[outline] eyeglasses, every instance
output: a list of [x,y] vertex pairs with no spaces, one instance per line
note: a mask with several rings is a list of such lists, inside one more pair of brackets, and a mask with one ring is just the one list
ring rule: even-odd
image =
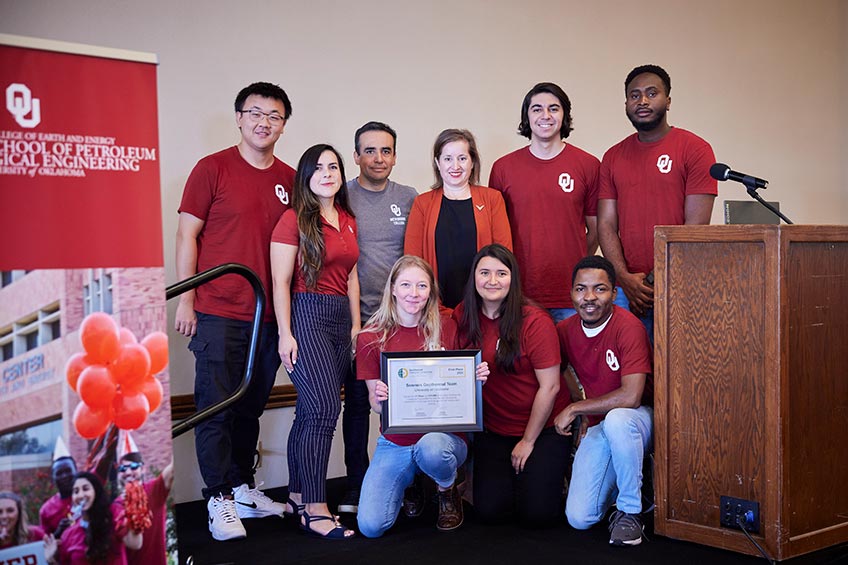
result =
[[131,463],[126,463],[119,466],[118,469],[119,472],[124,472],[128,470],[136,470],[142,467],[143,463],[139,462],[129,462]]
[[239,110],[239,113],[243,114],[247,114],[250,120],[255,123],[258,123],[262,121],[263,117],[267,117],[268,121],[273,126],[280,126],[287,120],[277,113],[267,113],[254,108],[247,110]]

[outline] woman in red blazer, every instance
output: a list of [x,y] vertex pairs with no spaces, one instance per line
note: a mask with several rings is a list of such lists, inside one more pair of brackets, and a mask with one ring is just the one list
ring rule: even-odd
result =
[[422,257],[432,266],[438,280],[441,302],[444,307],[452,309],[462,300],[463,289],[470,273],[472,260],[480,248],[493,243],[499,243],[512,250],[512,238],[503,197],[499,191],[479,185],[480,157],[473,135],[468,130],[446,129],[439,134],[434,144],[433,163],[435,181],[431,191],[416,196],[407,224],[404,253]]

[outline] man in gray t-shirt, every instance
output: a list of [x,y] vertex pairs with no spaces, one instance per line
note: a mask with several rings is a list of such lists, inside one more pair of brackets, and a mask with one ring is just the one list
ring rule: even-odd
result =
[[[402,254],[407,219],[417,192],[414,188],[393,182],[388,178],[396,162],[396,132],[385,123],[371,121],[356,130],[354,160],[360,169],[360,175],[347,183],[348,198],[356,217],[360,255],[357,266],[360,285],[361,311],[363,326],[378,307],[390,269]],[[360,486],[368,466],[367,448],[369,432],[370,407],[365,381],[357,381],[352,370],[345,381],[345,403],[343,417],[343,433],[348,481],[348,491],[339,506],[339,512],[357,513]]]

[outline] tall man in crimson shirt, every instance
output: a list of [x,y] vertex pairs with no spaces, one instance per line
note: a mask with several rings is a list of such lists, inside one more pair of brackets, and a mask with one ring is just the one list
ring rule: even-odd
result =
[[[616,274],[612,264],[602,256],[588,256],[575,266],[571,293],[578,315],[557,324],[563,368],[570,362],[585,392],[585,398],[571,403],[554,418],[555,430],[569,436],[578,415],[588,422],[588,428],[581,426],[581,439],[575,456],[566,505],[566,517],[575,529],[586,529],[602,520],[613,503],[617,506],[610,521],[610,543],[619,546],[640,545],[642,537],[642,499],[641,494],[643,459],[652,447],[653,410],[652,353],[646,330],[637,318],[626,310],[614,305]],[[572,391],[578,389],[571,372],[566,369],[563,373]]]
[[709,224],[718,183],[710,177],[709,170],[715,160],[713,150],[707,142],[689,131],[669,125],[667,114],[671,106],[671,81],[667,72],[657,65],[643,65],[633,69],[625,79],[626,115],[637,131],[607,151],[601,163],[598,208],[598,228],[600,245],[603,253],[613,264],[621,287],[632,312],[640,317],[653,339],[653,305],[654,229],[655,225]]
[[[203,490],[209,514],[209,528],[214,539],[223,540],[246,537],[241,519],[284,514],[284,504],[272,501],[254,486],[254,457],[259,435],[259,418],[263,412],[281,362],[277,351],[278,337],[271,292],[270,249],[271,234],[281,214],[289,208],[295,171],[274,156],[274,148],[292,111],[288,95],[277,85],[259,81],[242,89],[235,99],[235,119],[241,138],[238,144],[201,159],[188,177],[180,207],[176,246],[176,269],[179,280],[227,262],[243,263],[258,275],[265,289],[266,306],[251,384],[245,395],[234,405],[197,426],[194,437],[199,468],[206,486]],[[175,330],[192,338],[189,347],[196,357],[195,401],[199,411],[224,399],[234,392],[243,376],[256,300],[250,284],[239,275],[229,274],[181,295],[176,313]]]
[[524,294],[548,309],[556,322],[574,314],[569,291],[571,271],[581,256],[594,254],[597,247],[597,201],[599,162],[597,158],[565,141],[572,130],[571,103],[565,92],[557,84],[545,82],[535,85],[526,95],[522,104],[518,133],[530,139],[530,145],[503,156],[495,162],[490,175],[489,186],[503,193],[512,232],[514,251],[519,264]]

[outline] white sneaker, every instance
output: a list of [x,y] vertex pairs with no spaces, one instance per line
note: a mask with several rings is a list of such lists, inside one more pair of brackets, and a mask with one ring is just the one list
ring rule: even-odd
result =
[[207,504],[209,525],[209,529],[214,539],[221,541],[246,537],[246,531],[237,514],[235,502],[220,495],[219,496],[210,498]]
[[[250,518],[261,518],[271,516],[283,517],[286,508],[284,504],[273,500],[267,496],[257,488],[250,489],[247,484],[243,484],[233,490],[235,505],[238,517],[243,519]],[[261,481],[258,486],[262,486]]]

